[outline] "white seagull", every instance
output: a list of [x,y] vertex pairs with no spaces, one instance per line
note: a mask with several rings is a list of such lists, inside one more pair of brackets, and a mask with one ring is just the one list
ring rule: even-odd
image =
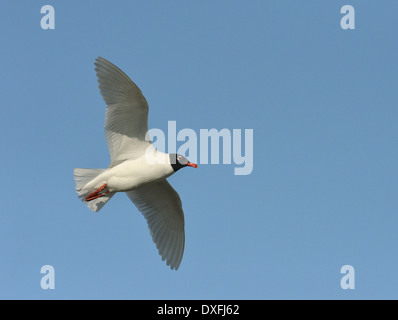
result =
[[184,215],[180,198],[178,194],[165,179],[182,168],[188,166],[197,168],[197,164],[191,163],[183,155],[162,153],[154,148],[150,141],[145,140],[148,129],[148,104],[140,89],[125,73],[104,58],[98,57],[95,63],[100,92],[107,106],[105,120],[105,135],[111,158],[111,163],[107,169],[74,169],[74,177],[78,196],[92,211],[98,212],[116,192],[125,192],[138,209],[144,216],[148,224],[152,238],[163,260],[173,269],[178,270],[183,256],[185,239],[184,224]]

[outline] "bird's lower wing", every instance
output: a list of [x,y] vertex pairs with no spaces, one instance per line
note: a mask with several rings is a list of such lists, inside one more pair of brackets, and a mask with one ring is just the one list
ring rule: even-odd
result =
[[184,215],[180,198],[178,194],[165,179],[138,188],[131,191],[126,192],[128,196],[144,216],[147,221],[153,241],[154,241],[163,260],[173,269],[178,269],[180,265],[183,256],[185,240],[184,221]]

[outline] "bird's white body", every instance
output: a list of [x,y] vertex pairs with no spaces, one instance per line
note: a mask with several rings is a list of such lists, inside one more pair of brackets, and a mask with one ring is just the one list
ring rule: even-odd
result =
[[150,183],[167,178],[174,173],[170,163],[169,155],[156,150],[154,157],[145,156],[132,160],[127,160],[113,167],[107,169],[86,185],[89,190],[96,189],[100,186],[106,183],[109,192],[124,192],[132,190],[148,183]]

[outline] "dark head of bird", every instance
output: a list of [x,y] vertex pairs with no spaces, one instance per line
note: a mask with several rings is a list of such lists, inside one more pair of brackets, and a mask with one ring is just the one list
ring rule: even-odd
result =
[[174,171],[175,172],[184,167],[189,166],[197,169],[198,165],[194,163],[191,163],[188,159],[183,156],[179,154],[169,154],[170,159],[170,163]]

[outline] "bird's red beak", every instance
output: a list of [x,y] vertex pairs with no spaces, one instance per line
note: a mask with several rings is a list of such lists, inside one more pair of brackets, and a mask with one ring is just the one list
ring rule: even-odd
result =
[[194,163],[189,162],[188,161],[187,166],[190,166],[194,168],[198,168],[198,165]]

